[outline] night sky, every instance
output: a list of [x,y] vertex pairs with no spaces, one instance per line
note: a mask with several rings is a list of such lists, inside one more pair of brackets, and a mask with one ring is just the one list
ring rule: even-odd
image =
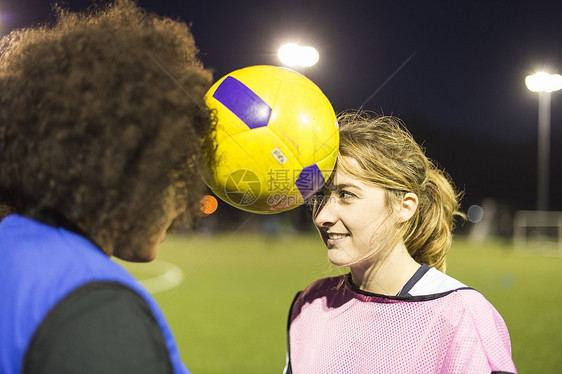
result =
[[[361,107],[402,118],[417,140],[425,146],[428,155],[448,171],[459,188],[465,191],[463,210],[491,196],[510,210],[535,209],[537,170],[537,94],[529,92],[524,83],[525,76],[541,70],[562,74],[562,1],[402,1],[398,0],[280,1],[143,1],[137,2],[149,10],[190,23],[204,63],[215,71],[215,78],[242,67],[261,64],[280,65],[276,52],[283,43],[292,42],[314,46],[320,53],[319,63],[303,72],[323,90],[337,111]],[[550,210],[562,210],[562,107],[562,91],[552,94],[551,130]],[[0,33],[5,34],[11,29],[41,22],[49,15],[49,0],[0,0]],[[92,1],[70,0],[66,2],[73,11],[86,8]]]

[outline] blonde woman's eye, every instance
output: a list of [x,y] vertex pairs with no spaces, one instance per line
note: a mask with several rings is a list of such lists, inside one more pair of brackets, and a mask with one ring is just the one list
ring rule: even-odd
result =
[[343,190],[339,192],[340,199],[342,199],[347,200],[352,198],[356,196],[355,195],[347,191]]

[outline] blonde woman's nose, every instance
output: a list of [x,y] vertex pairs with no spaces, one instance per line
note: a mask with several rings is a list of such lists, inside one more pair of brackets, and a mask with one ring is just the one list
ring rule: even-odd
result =
[[333,225],[337,220],[337,205],[334,198],[328,197],[324,197],[318,209],[314,218],[314,222],[317,227],[328,227]]

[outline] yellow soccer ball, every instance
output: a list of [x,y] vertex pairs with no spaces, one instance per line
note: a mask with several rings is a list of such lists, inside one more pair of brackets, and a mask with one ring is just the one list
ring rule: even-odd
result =
[[301,74],[285,68],[270,66],[253,66],[231,72],[216,82],[205,95],[205,103],[216,118],[216,130],[213,134],[216,148],[213,159],[208,159],[204,177],[207,184],[216,195],[229,204],[245,211],[263,214],[274,214],[292,209],[302,204],[321,188],[333,170],[338,152],[339,136],[337,120],[332,105],[320,89],[310,80]]

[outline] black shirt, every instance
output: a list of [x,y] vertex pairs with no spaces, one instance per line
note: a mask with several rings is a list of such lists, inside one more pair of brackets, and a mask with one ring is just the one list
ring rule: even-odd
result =
[[25,355],[22,373],[27,374],[71,373],[90,374],[98,373],[109,374],[124,374],[129,373],[142,374],[173,373],[172,366],[162,333],[146,302],[132,290],[118,283],[104,282],[94,282],[81,287],[70,294],[52,309],[37,330]]

